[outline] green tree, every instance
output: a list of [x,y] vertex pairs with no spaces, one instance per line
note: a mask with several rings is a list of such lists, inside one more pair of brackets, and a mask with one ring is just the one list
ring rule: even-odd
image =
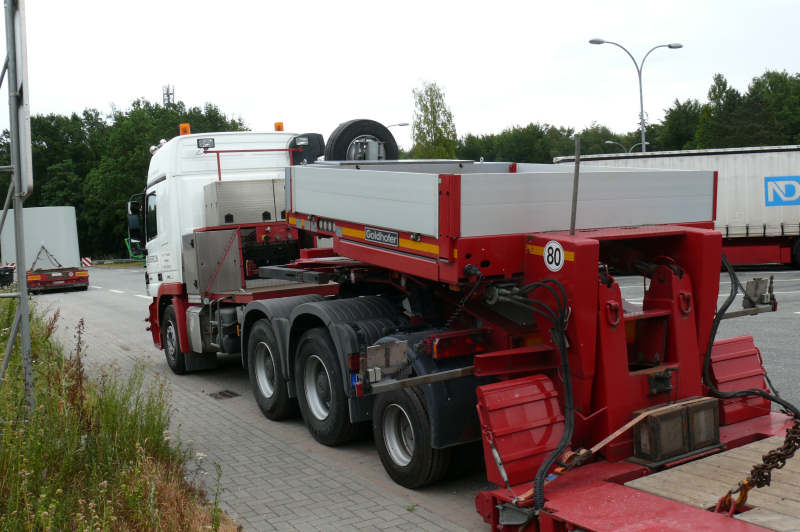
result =
[[658,132],[656,139],[660,149],[669,150],[693,149],[696,145],[695,137],[703,109],[699,101],[692,99],[681,102],[676,99],[673,105],[665,111],[665,117]]
[[[83,254],[97,256],[119,255],[124,252],[123,239],[126,235],[125,203],[131,195],[144,189],[150,158],[149,146],[179,134],[179,123],[189,122],[194,132],[244,130],[245,126],[241,119],[229,118],[212,104],[188,108],[181,102],[163,106],[136,99],[127,110],[114,110],[110,116],[103,116],[98,110],[90,109],[67,116],[54,114],[31,116],[31,126],[34,191],[25,204],[29,207],[51,205],[73,205],[76,209],[80,247]],[[6,130],[0,137],[0,164],[8,164],[9,136]],[[8,188],[8,177],[4,173],[0,178],[0,191]]]
[[454,158],[456,154],[457,136],[452,114],[445,102],[443,90],[434,82],[425,82],[422,87],[413,91],[415,102],[415,110],[412,128],[414,144],[412,152],[414,158]]
[[160,139],[169,139],[179,134],[179,123],[190,122],[193,133],[216,131],[233,131],[246,129],[242,119],[230,119],[212,104],[188,108],[181,102],[164,106],[141,100],[135,100],[129,109],[113,113],[107,132],[106,148],[99,162],[85,176],[82,188],[83,203],[78,215],[79,230],[94,255],[118,255],[124,252],[123,239],[126,235],[126,203],[131,195],[144,190],[151,155],[148,147],[159,144]]
[[753,79],[743,99],[742,112],[745,116],[747,126],[743,132],[751,145],[772,145],[795,144],[800,142],[800,74],[790,75],[786,72],[767,71],[763,75]]
[[720,74],[715,74],[712,85],[708,92],[709,101],[703,108],[699,120],[696,135],[696,143],[698,148],[715,148],[741,146],[743,141],[740,128],[743,117],[739,112],[742,105],[742,95],[735,89],[729,86],[724,76]]

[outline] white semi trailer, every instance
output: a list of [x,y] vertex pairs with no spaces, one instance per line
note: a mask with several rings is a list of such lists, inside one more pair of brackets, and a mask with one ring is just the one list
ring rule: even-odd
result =
[[[599,166],[693,170],[708,170],[717,172],[715,220],[714,228],[722,233],[724,250],[731,263],[736,265],[773,263],[790,264],[800,268],[800,176],[800,145],[778,146],[607,154],[581,156],[582,165]],[[555,164],[570,164],[574,162],[574,156],[554,158]]]
[[89,278],[88,270],[81,267],[75,209],[72,205],[24,208],[23,213],[26,258],[19,262],[16,256],[14,219],[13,210],[9,211],[0,239],[0,258],[5,265],[15,265],[18,272],[22,266],[27,272],[28,285],[30,292],[64,289],[71,289],[87,290]]

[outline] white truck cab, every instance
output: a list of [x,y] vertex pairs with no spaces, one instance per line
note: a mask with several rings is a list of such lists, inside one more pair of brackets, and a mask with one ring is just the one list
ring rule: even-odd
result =
[[[206,204],[204,198],[204,186],[220,179],[227,181],[242,181],[265,180],[273,182],[276,195],[282,205],[285,168],[292,164],[290,143],[298,135],[282,132],[221,132],[204,134],[193,134],[176,137],[158,147],[152,157],[142,202],[144,217],[144,239],[146,250],[146,279],[148,294],[156,298],[161,283],[182,283],[181,236],[205,225]],[[271,219],[281,219],[279,213]],[[214,146],[203,149],[197,146]]]

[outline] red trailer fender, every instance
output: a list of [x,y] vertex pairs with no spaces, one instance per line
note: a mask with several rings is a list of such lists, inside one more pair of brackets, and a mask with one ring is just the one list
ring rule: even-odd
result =
[[[551,380],[545,375],[538,374],[521,378],[484,385],[477,388],[478,412],[482,431],[483,443],[488,480],[499,486],[505,485],[504,475],[510,484],[514,485],[533,480],[541,464],[558,445],[564,429],[564,420],[558,400],[558,394]],[[503,467],[505,475],[500,471]]]

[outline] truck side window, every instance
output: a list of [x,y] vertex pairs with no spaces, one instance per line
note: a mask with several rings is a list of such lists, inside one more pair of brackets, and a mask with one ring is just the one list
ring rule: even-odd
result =
[[157,236],[156,202],[156,196],[154,192],[146,196],[145,215],[145,222],[146,240],[149,241]]

